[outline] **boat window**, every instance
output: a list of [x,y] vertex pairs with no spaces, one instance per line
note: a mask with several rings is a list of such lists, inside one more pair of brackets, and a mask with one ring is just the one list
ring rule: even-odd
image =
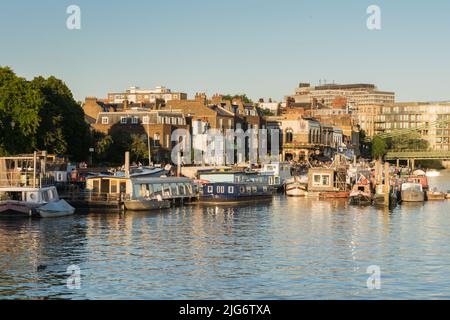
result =
[[171,196],[171,190],[170,185],[166,184],[164,184],[163,187],[163,192],[164,196]]
[[213,193],[213,186],[208,186],[207,191],[209,193]]
[[186,184],[186,187],[188,191],[188,193],[192,194],[193,193],[193,189],[191,184]]
[[217,189],[217,193],[221,193],[221,194],[225,193],[225,187],[223,186],[218,186]]
[[267,192],[268,191],[268,187],[267,186],[263,186],[263,192]]
[[43,199],[44,202],[49,202],[49,194],[48,192],[44,192],[42,193]]
[[280,184],[280,178],[279,177],[275,177],[275,184]]
[[171,183],[171,189],[172,195],[179,195],[179,192],[178,187],[176,183]]
[[313,185],[316,186],[320,186],[321,176],[319,175],[314,175],[313,178]]
[[254,186],[252,187],[252,191],[256,193],[257,192],[257,188],[258,187]]
[[244,187],[240,187],[240,192],[243,193],[245,192],[245,188]]
[[99,191],[99,180],[94,180],[93,183],[93,191],[94,193],[98,193]]
[[154,193],[157,193],[162,191],[162,185],[160,184],[154,184],[150,186],[153,188]]
[[184,185],[182,184],[178,184],[178,190],[180,195],[184,195],[186,194],[186,190]]
[[232,194],[233,192],[234,194],[234,187],[233,186],[229,186],[228,189],[228,193]]
[[111,187],[111,193],[117,193],[117,184],[116,182],[112,182]]
[[252,188],[250,187],[252,186],[247,186],[246,189],[247,193],[251,193]]
[[28,193],[28,200],[26,201],[33,202],[37,202],[38,198],[37,200],[37,194],[35,193]]
[[140,191],[139,196],[144,197],[146,196],[147,189],[145,184],[141,184],[140,187]]
[[325,187],[326,186],[330,185],[330,176],[328,175],[323,175],[322,178],[322,183]]

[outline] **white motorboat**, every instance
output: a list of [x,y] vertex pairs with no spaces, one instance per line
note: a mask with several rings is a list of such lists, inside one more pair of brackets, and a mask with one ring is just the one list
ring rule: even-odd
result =
[[75,208],[74,208],[68,204],[65,200],[60,200],[55,202],[51,202],[36,209],[40,216],[44,218],[59,217],[66,216],[74,214],[75,210]]
[[55,217],[73,214],[75,209],[69,205],[66,201],[59,199],[58,193],[55,186],[51,186],[47,187],[38,188],[26,187],[8,187],[0,188],[0,215],[25,216],[31,216],[37,214],[43,217]]
[[286,194],[288,196],[294,197],[298,197],[307,196],[308,194],[307,188],[308,184],[308,178],[306,177],[299,177],[297,176],[293,178],[286,180],[285,184]]

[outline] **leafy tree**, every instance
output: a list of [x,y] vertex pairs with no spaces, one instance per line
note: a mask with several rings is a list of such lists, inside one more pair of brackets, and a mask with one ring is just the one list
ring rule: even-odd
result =
[[40,91],[43,98],[39,111],[39,115],[42,121],[37,134],[37,148],[59,154],[68,154],[75,160],[81,161],[86,159],[89,147],[87,143],[89,140],[89,127],[84,118],[84,113],[80,105],[74,99],[70,90],[63,81],[52,76],[47,79],[41,77],[37,77],[30,83],[34,88]]
[[130,148],[131,154],[131,158],[135,160],[136,161],[140,161],[148,159],[148,145],[146,141],[148,140],[144,139],[142,135],[135,134],[131,134],[131,143]]
[[94,130],[92,139],[95,150],[95,152],[97,159],[101,161],[105,161],[113,143],[113,139],[110,135],[106,135],[102,133],[95,131]]
[[248,98],[246,94],[237,94],[233,95],[227,94],[229,95],[224,95],[222,99],[228,101],[232,101],[234,99],[240,99],[245,103],[252,103],[252,100],[249,98]]
[[373,158],[381,158],[386,154],[386,150],[388,146],[385,140],[377,136],[375,136],[372,142],[372,154]]
[[257,108],[261,115],[264,116],[274,116],[275,114],[271,111],[267,109],[259,108],[259,107]]
[[0,67],[0,153],[4,155],[9,154],[31,152],[35,147],[36,142],[35,137],[39,127],[41,120],[39,116],[39,109],[42,102],[42,96],[40,92],[31,86],[27,80],[16,76],[14,72],[8,67]]
[[410,133],[393,137],[390,142],[391,148],[398,151],[411,150],[427,150],[429,147],[429,141],[422,139],[422,136],[417,132],[410,132]]
[[361,157],[368,159],[372,157],[372,142],[367,136],[365,131],[361,129],[359,133],[359,145]]

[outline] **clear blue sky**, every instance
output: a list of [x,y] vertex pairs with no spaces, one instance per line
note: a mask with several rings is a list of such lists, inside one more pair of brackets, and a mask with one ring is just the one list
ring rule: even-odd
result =
[[[442,0],[427,1],[329,0],[229,0],[225,1],[207,0],[130,0],[124,1],[76,0],[67,1],[55,0],[2,0],[0,6],[0,65],[12,67],[19,75],[30,78],[36,75],[54,75],[66,81],[77,99],[82,100],[89,95],[105,97],[108,91],[120,91],[133,84],[147,89],[159,85],[192,94],[198,91],[229,93],[246,92],[253,100],[261,97],[279,99],[292,92],[299,82],[317,83],[321,78],[341,83],[354,82],[375,83],[382,90],[396,91],[398,101],[450,100],[450,1]],[[382,31],[369,31],[366,27],[366,8],[372,4],[380,5],[382,12]],[[81,6],[82,30],[72,32],[66,28],[66,9],[71,3]]]

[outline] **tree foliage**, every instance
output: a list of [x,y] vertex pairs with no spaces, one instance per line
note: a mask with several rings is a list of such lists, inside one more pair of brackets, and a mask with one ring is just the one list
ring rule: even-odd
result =
[[372,154],[373,158],[382,158],[386,153],[387,148],[388,146],[385,140],[377,136],[375,136],[372,142]]
[[88,154],[90,137],[89,126],[85,121],[82,108],[74,99],[70,90],[62,81],[54,77],[45,78],[37,77],[31,81],[19,77],[8,67],[0,68],[0,154],[7,154],[28,153],[34,150],[45,150],[51,153],[68,155],[74,160],[85,160]]
[[8,67],[4,68],[0,68],[0,152],[3,154],[10,154],[28,152],[32,151],[35,147],[36,143],[36,136],[41,120],[39,116],[39,111],[43,98],[40,92],[31,86],[27,80],[16,76],[12,70]]
[[416,150],[427,150],[429,147],[429,142],[423,139],[421,135],[417,132],[410,132],[410,133],[393,137],[390,142],[390,148],[397,151]]
[[136,161],[143,161],[147,159],[149,154],[147,141],[144,136],[136,134],[132,134],[131,137],[131,144],[130,148],[131,154],[131,158],[135,160]]
[[223,100],[228,101],[232,101],[234,99],[240,99],[245,103],[252,103],[252,100],[245,94],[237,94],[233,95],[227,94],[222,97]]

